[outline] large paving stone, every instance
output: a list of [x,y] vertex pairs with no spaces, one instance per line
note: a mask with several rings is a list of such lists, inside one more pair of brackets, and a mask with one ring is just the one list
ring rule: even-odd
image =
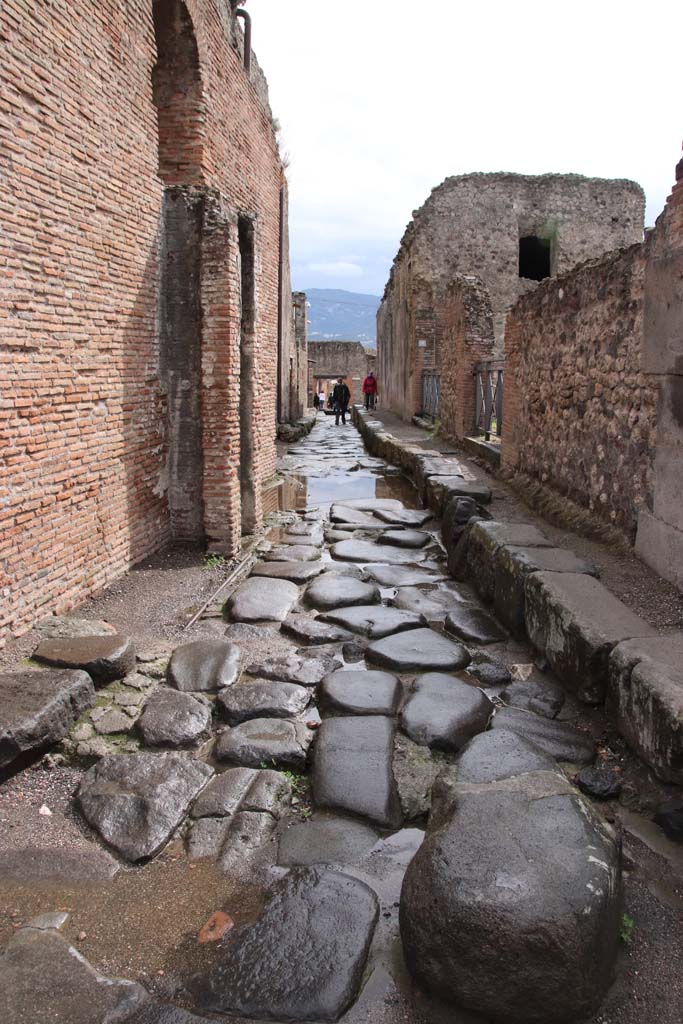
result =
[[265,562],[288,562],[292,561],[305,562],[313,562],[320,559],[320,552],[319,548],[312,545],[279,545],[274,547],[263,555]]
[[180,646],[173,651],[167,670],[167,681],[170,686],[185,692],[206,692],[218,690],[231,685],[239,678],[241,663],[241,653],[239,648],[231,642],[217,639],[196,640]]
[[380,605],[356,606],[327,612],[320,616],[323,621],[334,623],[354,632],[373,638],[382,638],[406,630],[417,628],[423,625],[426,621],[421,615]]
[[208,1019],[178,1008],[169,1004],[164,1004],[148,998],[130,1017],[126,1017],[125,1024],[213,1024]]
[[369,498],[365,499],[352,499],[336,501],[335,506],[350,508],[362,511],[368,511],[373,512],[380,509],[386,510],[390,509],[399,510],[404,508],[403,502],[397,499],[392,499]]
[[274,886],[261,916],[256,923],[234,929],[222,942],[216,963],[207,973],[191,978],[188,988],[201,1010],[222,1014],[236,1014],[256,1019],[336,1021],[355,998],[360,986],[378,914],[378,903],[373,891],[362,882],[323,868],[297,868]]
[[309,657],[293,653],[281,655],[276,655],[253,662],[248,666],[249,674],[279,681],[291,682],[306,686],[316,686],[325,675],[330,672],[342,667],[342,663],[338,659],[322,653]]
[[285,561],[281,562],[258,562],[251,571],[251,577],[262,577],[287,580],[297,584],[303,584],[316,577],[324,570],[326,563],[321,561],[306,562],[292,561]]
[[344,864],[357,862],[374,847],[379,837],[379,832],[367,825],[347,818],[328,814],[319,814],[309,820],[292,825],[282,835],[279,843],[278,864],[286,866],[310,866],[320,864]]
[[213,774],[213,769],[202,762],[173,753],[159,754],[106,755],[83,776],[78,793],[78,803],[87,821],[107,843],[126,859],[133,862],[153,856],[161,849],[184,818],[192,802]]
[[281,533],[277,540],[277,546],[287,545],[306,546],[313,546],[319,548],[323,547],[323,537],[322,528],[315,534],[304,537],[300,535],[287,532]]
[[91,677],[83,671],[55,669],[57,670],[7,672],[0,674],[0,769],[10,765],[16,758],[33,751],[39,751],[64,738],[78,718],[95,703],[95,693]]
[[333,524],[340,524],[344,526],[350,526],[376,529],[381,528],[385,525],[376,519],[372,514],[359,510],[348,507],[333,505],[330,511],[330,519]]
[[12,848],[0,851],[0,877],[5,885],[16,885],[24,888],[43,889],[53,889],[59,886],[67,888],[97,887],[113,879],[119,871],[119,862],[97,844],[87,846],[71,847],[48,847]]
[[158,687],[149,697],[137,722],[137,728],[145,744],[151,746],[186,747],[195,745],[208,736],[211,723],[211,708],[205,701],[201,701],[190,694],[181,692],[164,687]]
[[523,547],[503,545],[497,551],[494,570],[494,603],[496,613],[501,622],[516,636],[523,636],[525,632],[525,578],[530,572],[543,571],[582,573],[597,576],[598,572],[594,565],[580,558],[570,551],[553,547]]
[[233,728],[226,728],[219,737],[216,748],[216,755],[219,760],[255,768],[263,765],[304,770],[306,763],[308,751],[313,738],[313,731],[308,729],[303,722],[271,718],[257,718],[248,720]]
[[554,572],[537,572],[527,575],[525,582],[525,619],[528,636],[536,649],[547,658],[549,665],[567,687],[586,703],[597,704],[603,701],[606,693],[608,660],[611,650],[621,641],[655,636],[656,631],[636,615],[598,581],[588,575]]
[[439,516],[451,498],[456,497],[467,497],[473,499],[477,504],[484,505],[490,504],[492,495],[491,490],[486,484],[473,481],[468,481],[459,476],[431,476],[426,483],[426,497],[429,508],[434,509]]
[[500,693],[500,699],[508,706],[532,712],[547,718],[554,719],[565,704],[565,693],[558,684],[546,680],[542,681],[530,679],[509,682],[504,691]]
[[379,603],[381,599],[379,588],[373,584],[363,582],[357,579],[329,574],[325,574],[320,578],[315,580],[306,588],[304,599],[306,603],[319,610],[325,611],[337,608],[355,605],[365,605]]
[[[515,766],[492,781],[485,778],[492,765],[502,766],[497,733],[484,733],[463,751],[470,763],[470,774],[457,768],[449,799],[431,818],[427,836],[407,870],[401,895],[400,924],[406,962],[421,985],[446,1001],[499,1024],[566,1024],[589,1017],[596,1011],[613,977],[621,919],[620,847],[616,835],[559,773],[547,767],[518,774]],[[484,758],[484,781],[471,781],[476,753],[489,749],[489,756]]]
[[283,621],[299,597],[299,588],[290,581],[282,579],[269,579],[265,577],[251,576],[236,589],[226,603],[225,608],[228,615],[233,621],[246,622],[255,622],[264,620]]
[[398,530],[389,530],[384,533],[382,537],[382,543],[402,548],[413,549],[424,547],[432,538],[428,533],[421,531],[410,529],[402,529]]
[[289,614],[282,624],[282,632],[304,644],[316,645],[343,642],[353,639],[352,634],[348,631],[320,620],[304,614]]
[[0,1019],[7,1024],[92,1024],[128,1020],[130,1015],[148,999],[146,991],[138,983],[102,976],[56,930],[25,927],[14,934],[0,955]]
[[374,580],[383,587],[413,587],[422,584],[430,584],[435,583],[445,578],[445,574],[417,568],[376,564],[365,565],[365,572],[368,578]]
[[436,589],[428,591],[421,590],[417,587],[407,586],[398,587],[395,597],[391,600],[394,607],[421,615],[428,621],[444,621],[448,612],[462,604],[464,599],[455,591],[448,589]]
[[393,744],[395,729],[393,719],[381,716],[352,716],[326,719],[320,728],[316,745],[312,780],[314,802],[318,807],[344,811],[356,815],[384,828],[399,827],[401,819],[397,790],[392,771]]
[[581,733],[569,724],[550,719],[518,708],[502,708],[496,712],[491,726],[493,730],[507,730],[516,733],[556,760],[574,763],[587,763],[593,760],[595,753],[595,744],[591,736]]
[[683,786],[683,635],[675,635],[622,642],[612,650],[609,661],[609,687],[608,702],[621,734],[662,780]]
[[410,564],[424,560],[426,556],[424,551],[415,549],[405,550],[389,545],[354,539],[335,543],[331,548],[332,558],[362,563],[377,562],[399,565],[404,564]]
[[237,725],[249,719],[258,718],[287,718],[294,717],[302,713],[311,700],[311,690],[307,687],[285,682],[264,680],[253,682],[245,682],[233,687],[227,688],[219,693],[217,702],[223,716],[230,725]]
[[358,566],[350,563],[336,562],[324,562],[323,575],[330,575],[350,577],[359,580],[363,578],[363,570]]
[[135,668],[135,649],[132,639],[117,634],[107,636],[94,636],[46,639],[41,642],[33,654],[34,660],[59,668],[79,669],[88,673],[97,687],[122,678]]
[[[249,768],[232,768],[214,776],[195,801],[191,810],[192,819],[208,817],[212,818],[229,817],[233,815],[238,811],[245,796],[259,774],[257,770]],[[280,775],[275,772],[268,772],[272,775]]]
[[401,727],[414,742],[437,749],[453,752],[457,751],[473,736],[485,730],[493,710],[492,704],[478,688],[453,676],[440,673],[426,673],[416,678],[413,691],[401,712]]
[[445,620],[445,627],[446,631],[466,642],[481,645],[485,645],[502,641],[506,639],[506,634],[494,619],[485,611],[473,605],[462,604],[454,606],[448,613]]
[[34,629],[42,638],[69,638],[89,636],[111,636],[117,633],[116,627],[102,620],[94,620],[63,616],[52,615],[41,620],[34,625]]
[[337,714],[352,715],[356,714],[363,715],[375,714],[391,716],[395,714],[402,695],[401,685],[397,677],[387,672],[344,670],[330,673],[321,682],[318,693],[320,703],[325,710]]
[[[458,756],[456,777],[459,783],[483,784],[506,779],[532,772],[555,770],[554,758],[515,732],[501,729],[478,734],[463,747]],[[451,793],[453,778],[450,773],[446,773],[439,782],[440,792],[438,796],[448,804],[453,804],[457,798]]]
[[431,510],[411,509],[377,509],[374,513],[377,519],[392,525],[408,527],[420,527],[433,518]]
[[553,547],[551,541],[534,525],[523,523],[504,523],[480,520],[473,523],[462,537],[457,547],[462,547],[462,559],[456,551],[456,564],[452,563],[449,550],[449,567],[457,578],[470,578],[484,601],[493,603],[495,592],[495,569],[497,561],[497,554],[501,546],[532,547]]
[[471,659],[465,647],[430,629],[425,628],[411,630],[373,642],[366,649],[366,658],[370,662],[391,668],[399,672],[424,671],[456,671],[466,667]]

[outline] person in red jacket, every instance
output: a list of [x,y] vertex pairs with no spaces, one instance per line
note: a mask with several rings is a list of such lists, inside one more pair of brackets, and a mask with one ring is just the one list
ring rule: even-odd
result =
[[378,390],[377,381],[372,371],[370,371],[364,380],[362,386],[362,392],[365,397],[365,405],[366,409],[374,409]]

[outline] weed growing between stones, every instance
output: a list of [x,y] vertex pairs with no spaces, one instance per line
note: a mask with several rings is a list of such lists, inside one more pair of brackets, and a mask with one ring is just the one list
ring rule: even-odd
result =
[[628,913],[624,912],[622,916],[620,935],[621,941],[627,945],[631,945],[635,929],[635,921]]

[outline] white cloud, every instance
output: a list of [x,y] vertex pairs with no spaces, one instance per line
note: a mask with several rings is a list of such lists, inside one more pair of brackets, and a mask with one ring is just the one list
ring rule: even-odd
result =
[[[683,13],[671,0],[649,0],[646,18],[637,0],[575,0],[571,9],[542,0],[493,0],[475,6],[437,0],[419,10],[412,0],[370,0],[356,10],[336,0],[299,0],[295,8],[278,0],[248,0],[254,26],[254,47],[270,83],[271,103],[291,155],[291,247],[296,287],[315,286],[310,265],[340,266],[339,283],[350,280],[344,265],[358,265],[363,273],[352,278],[359,291],[381,292],[402,234],[414,210],[446,176],[472,171],[565,172],[637,179],[648,196],[647,223],[653,223],[671,188],[681,141],[679,50]],[[325,286],[334,286],[334,274],[329,274]]]

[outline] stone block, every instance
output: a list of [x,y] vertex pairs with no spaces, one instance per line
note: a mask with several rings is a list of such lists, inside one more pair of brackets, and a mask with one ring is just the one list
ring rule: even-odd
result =
[[599,575],[597,569],[590,563],[571,552],[558,548],[535,548],[512,546],[501,546],[496,554],[494,570],[494,602],[496,613],[501,622],[516,636],[524,636],[524,610],[525,606],[524,589],[525,578],[530,572],[543,571],[585,573],[595,576]]
[[495,592],[495,571],[496,557],[499,550],[503,545],[525,547],[553,547],[551,542],[535,525],[524,523],[504,523],[492,521],[476,521],[463,537],[462,542],[466,550],[460,553],[464,558],[464,574],[471,579],[484,602],[493,602]]
[[615,645],[623,640],[656,635],[656,631],[636,615],[598,581],[586,574],[551,572],[536,572],[528,575],[525,582],[525,618],[526,630],[531,642],[566,686],[586,703],[599,704],[604,700],[607,687],[608,658]]
[[678,589],[683,589],[683,532],[656,517],[646,510],[640,510],[635,546],[636,554],[660,575],[674,584]]
[[85,671],[69,670],[48,670],[0,673],[0,768],[6,767],[23,754],[41,750],[65,737],[80,715],[95,703],[95,693],[90,676]]
[[465,479],[459,475],[438,475],[427,478],[426,486],[426,498],[427,504],[437,515],[441,515],[449,500],[454,497],[471,497],[477,504],[488,505],[491,501],[491,489],[485,484]]
[[616,720],[619,731],[629,744],[646,762],[663,781],[683,785],[683,634],[626,641],[619,644],[612,650],[609,660],[609,678],[608,705]]

